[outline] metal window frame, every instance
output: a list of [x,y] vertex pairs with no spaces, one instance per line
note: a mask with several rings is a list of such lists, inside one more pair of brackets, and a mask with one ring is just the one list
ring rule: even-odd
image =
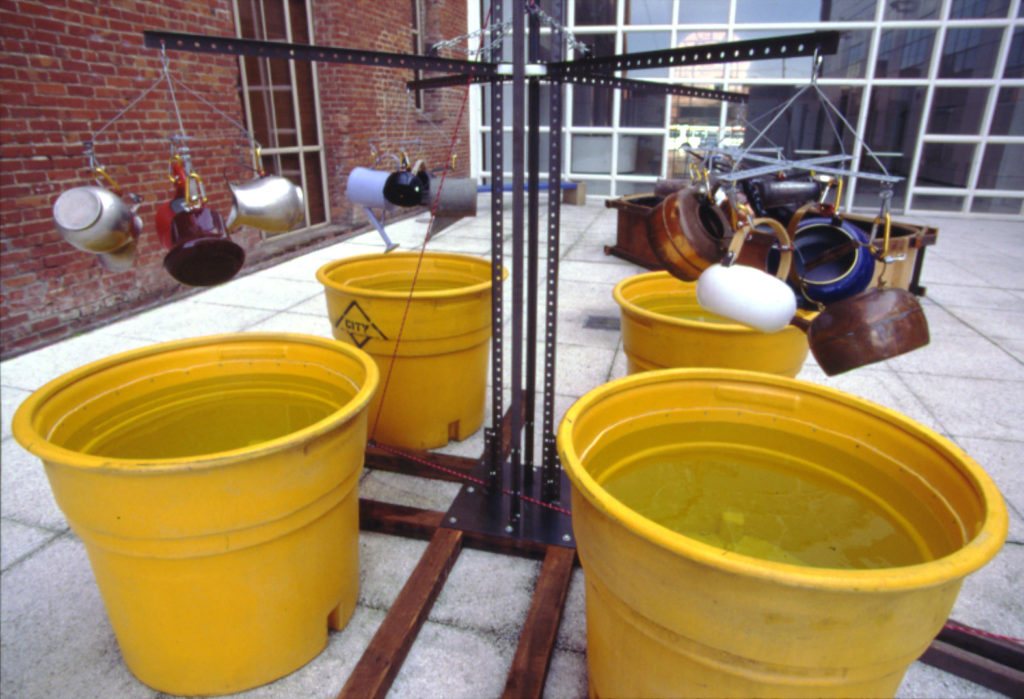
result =
[[[674,47],[682,36],[691,31],[725,31],[725,41],[735,41],[738,33],[752,31],[781,34],[822,29],[865,30],[870,31],[864,76],[860,78],[820,78],[820,86],[845,86],[862,88],[862,97],[858,112],[851,121],[860,135],[865,132],[875,88],[900,86],[925,88],[925,102],[914,138],[906,184],[903,213],[909,215],[939,213],[1004,218],[1008,215],[972,212],[975,200],[996,197],[1021,198],[1022,204],[1019,214],[1024,215],[1024,192],[978,188],[978,183],[986,148],[991,144],[1024,145],[1024,136],[990,134],[1000,89],[1007,87],[1024,87],[1024,78],[1002,78],[1015,28],[1024,28],[1020,12],[1022,0],[1011,0],[1006,17],[953,19],[949,17],[951,0],[943,2],[940,18],[916,20],[884,20],[884,2],[876,2],[874,17],[868,20],[820,22],[736,23],[736,0],[729,0],[727,23],[696,24],[679,21],[679,10],[685,0],[672,0],[672,23],[661,25],[624,25],[625,1],[616,0],[615,25],[575,25],[575,3],[568,2],[567,25],[571,31],[588,34],[615,33],[616,52],[621,52],[623,32],[638,29],[671,32]],[[565,96],[564,145],[564,176],[574,180],[608,183],[610,198],[619,195],[619,183],[650,181],[652,191],[657,177],[618,174],[618,146],[621,135],[651,132],[647,129],[620,126],[621,98],[619,90],[613,92],[612,125],[607,127],[573,126],[572,84]],[[946,34],[950,28],[994,28],[1001,28],[1002,34],[992,76],[988,78],[938,78],[938,72]],[[876,77],[875,73],[882,32],[891,29],[931,29],[935,31],[927,74],[920,78]],[[978,134],[929,134],[926,130],[935,90],[945,87],[975,87],[988,89],[981,127]],[[916,184],[923,150],[929,143],[972,143],[975,147],[969,170],[967,186],[961,188],[940,188]],[[612,157],[608,172],[600,173],[575,172],[571,169],[573,135],[612,135]],[[742,78],[736,75],[734,66],[727,66],[724,77],[712,82],[716,89],[726,90],[763,85],[804,85],[807,78]],[[962,197],[960,211],[952,212],[916,207],[914,201],[916,197],[935,194]],[[668,137],[671,126],[672,102],[666,101],[661,177],[667,176],[671,154]],[[851,210],[855,208],[856,182],[851,182],[844,192],[844,205]],[[722,131],[728,126],[728,103],[720,104],[718,128]],[[851,166],[856,171],[864,161],[863,148],[856,148]],[[475,159],[473,173],[489,177],[481,159]],[[470,12],[470,30],[479,26],[480,18]],[[479,147],[477,137],[471,140],[471,147]],[[476,133],[488,133],[487,126]]]
[[[270,234],[261,231],[262,238],[280,239],[330,225],[332,221],[330,202],[317,67],[316,62],[310,62],[313,101],[312,109],[315,117],[316,145],[308,145],[305,141],[301,119],[295,62],[289,61],[289,77],[291,92],[291,103],[293,118],[296,125],[296,145],[285,147],[269,147],[262,144],[262,154],[266,156],[295,155],[298,161],[302,190],[309,192],[306,155],[312,153],[318,154],[320,181],[325,220],[280,234]],[[252,110],[249,95],[249,82],[244,57],[239,55],[238,62],[242,96],[245,112],[245,124],[250,133],[254,133]],[[313,0],[305,0],[304,5],[307,19],[308,35],[302,43],[314,43]],[[292,28],[288,1],[282,0],[286,37],[289,42],[295,42]],[[239,3],[246,0],[231,0],[236,37],[242,38],[240,22]],[[311,220],[310,199],[307,195],[304,199],[305,220]],[[264,12],[262,0],[258,4],[260,12]]]

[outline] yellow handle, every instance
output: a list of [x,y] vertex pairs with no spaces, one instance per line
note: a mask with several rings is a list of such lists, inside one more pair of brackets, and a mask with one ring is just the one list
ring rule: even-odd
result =
[[[191,207],[194,200],[200,205],[205,204],[207,200],[204,190],[202,180],[198,173],[192,171],[185,181],[185,197],[186,205]],[[189,187],[189,182],[194,179],[198,183],[197,194],[194,199]]]
[[121,188],[107,172],[103,167],[97,165],[93,167],[94,172],[104,178],[108,182],[115,193],[119,196],[121,196],[122,192]]
[[746,226],[735,233],[729,247],[729,251],[733,253],[733,260],[737,258],[748,235],[763,225],[767,225],[780,241],[780,251],[779,264],[775,275],[784,282],[787,278],[792,264],[792,256],[793,250],[790,237],[784,226],[776,220],[771,218],[754,219]]

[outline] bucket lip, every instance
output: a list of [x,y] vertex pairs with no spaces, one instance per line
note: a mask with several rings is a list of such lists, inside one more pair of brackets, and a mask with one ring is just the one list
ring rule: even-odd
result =
[[[115,471],[138,471],[149,474],[220,467],[292,448],[297,444],[315,439],[355,416],[370,403],[379,382],[379,370],[374,360],[364,351],[335,339],[297,333],[277,332],[241,332],[195,337],[154,344],[116,354],[84,365],[51,380],[31,393],[18,407],[12,421],[12,434],[22,447],[48,464],[66,465],[75,468]],[[177,458],[123,458],[81,453],[55,444],[33,427],[32,420],[39,406],[85,377],[102,372],[115,365],[157,355],[195,347],[249,343],[269,342],[316,345],[345,355],[361,364],[366,377],[351,400],[330,415],[304,428],[254,446]]]
[[[635,534],[670,552],[686,556],[712,568],[789,586],[851,591],[897,591],[938,585],[966,576],[992,559],[1002,547],[1008,528],[1008,516],[1002,496],[989,475],[962,449],[933,430],[895,411],[833,388],[789,377],[737,369],[693,368],[671,368],[638,373],[611,381],[590,391],[575,402],[566,413],[557,431],[557,445],[565,469],[574,489],[602,513],[614,519]],[[723,555],[723,550],[676,532],[640,515],[611,495],[583,468],[572,442],[572,429],[575,422],[587,409],[602,398],[666,379],[745,382],[754,385],[770,384],[834,399],[852,408],[898,422],[903,429],[945,451],[963,466],[965,475],[973,482],[985,507],[986,519],[981,530],[956,551],[940,558],[908,566],[873,569],[820,568],[776,562],[732,552]]]
[[[650,321],[662,324],[697,329],[705,331],[711,330],[728,334],[745,335],[762,335],[766,333],[741,323],[731,322],[719,322],[711,323],[692,319],[676,317],[654,312],[640,306],[626,297],[625,290],[634,284],[664,280],[676,282],[684,287],[692,287],[695,296],[696,282],[686,282],[675,277],[666,271],[655,271],[635,275],[622,280],[615,285],[612,294],[623,313],[630,313]],[[816,317],[817,311],[797,308],[797,315],[809,321]]]
[[[435,299],[456,298],[490,290],[492,283],[490,261],[482,257],[459,253],[427,251],[422,252],[423,259],[446,259],[477,264],[487,269],[487,277],[479,282],[451,289],[414,290],[412,294],[408,291],[401,290],[397,291],[372,289],[351,285],[331,279],[329,275],[333,270],[348,264],[370,261],[386,262],[390,259],[402,259],[419,258],[421,253],[413,251],[394,251],[387,253],[374,253],[354,255],[327,262],[316,271],[316,278],[327,290],[352,294],[370,298],[391,299],[407,299],[411,296],[416,299]],[[502,281],[508,277],[508,269],[502,266]]]

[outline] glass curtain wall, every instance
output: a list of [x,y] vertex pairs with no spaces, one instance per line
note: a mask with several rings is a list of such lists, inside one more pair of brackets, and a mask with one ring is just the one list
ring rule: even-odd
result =
[[[573,36],[601,56],[828,29],[842,31],[838,53],[824,58],[817,83],[842,120],[811,90],[807,90],[767,129],[780,107],[811,81],[811,57],[622,72],[617,75],[748,93],[750,101],[744,106],[700,99],[567,85],[564,156],[565,176],[586,183],[588,194],[616,197],[652,191],[657,178],[685,177],[687,161],[683,148],[711,143],[779,148],[790,158],[847,153],[856,171],[887,172],[907,178],[895,187],[893,212],[939,211],[969,214],[1022,215],[1024,208],[1024,7],[1021,0],[566,0],[566,23]],[[845,205],[866,212],[879,207],[878,183],[860,177],[844,189]],[[485,145],[489,137],[486,90],[476,124]],[[482,153],[481,175],[489,175],[488,153]],[[482,18],[490,3],[479,3]]]

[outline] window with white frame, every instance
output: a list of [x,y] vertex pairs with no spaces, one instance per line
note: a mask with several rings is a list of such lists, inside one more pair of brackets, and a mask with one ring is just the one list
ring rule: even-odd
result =
[[[818,83],[853,129],[838,135],[820,106],[808,94],[764,136],[794,155],[842,151],[853,156],[853,169],[872,172],[884,169],[906,179],[896,187],[893,211],[943,211],[976,214],[1021,215],[1024,211],[1024,1],[1014,0],[565,0],[567,29],[599,56],[836,28],[842,32],[838,53],[825,57]],[[809,82],[811,58],[801,58],[618,73],[619,77],[666,81],[749,93],[749,104],[739,105],[675,96],[667,97],[566,84],[564,166],[567,177],[586,182],[588,193],[615,197],[651,191],[659,178],[685,175],[684,146],[712,142],[743,145],[765,126],[764,116]],[[859,177],[845,188],[846,205],[869,211],[878,205],[878,183]],[[486,134],[486,89],[478,127]],[[481,18],[490,3],[481,1]],[[486,154],[481,174],[488,175]]]
[[[326,186],[325,161],[320,121],[315,63],[245,56],[239,59],[242,94],[248,129],[262,149],[263,168],[268,172],[286,177],[303,188],[307,211],[303,220],[292,232],[331,222]],[[310,0],[234,0],[236,30],[239,37],[313,44]]]

